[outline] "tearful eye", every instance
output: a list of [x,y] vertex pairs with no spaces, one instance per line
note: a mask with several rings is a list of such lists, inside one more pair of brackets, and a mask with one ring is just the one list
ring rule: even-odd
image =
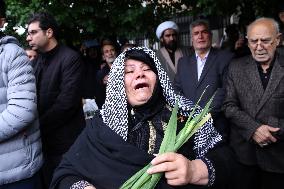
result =
[[145,88],[143,87],[148,87],[150,86],[146,83],[139,83],[141,84],[137,84],[134,89],[137,90],[135,89]]

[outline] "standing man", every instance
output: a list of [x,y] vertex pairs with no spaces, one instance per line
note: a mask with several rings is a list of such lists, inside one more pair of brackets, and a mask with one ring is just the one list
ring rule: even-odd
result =
[[277,53],[276,48],[280,41],[279,27],[275,20],[268,18],[259,18],[248,26],[247,31],[248,44],[251,52],[250,56],[235,60],[230,64],[226,89],[226,96],[223,107],[225,114],[230,120],[232,124],[231,129],[230,143],[236,154],[237,159],[240,163],[241,169],[238,173],[237,179],[235,185],[239,188],[245,189],[252,188],[260,188],[264,189],[273,188],[283,188],[284,168],[284,108],[284,56]]
[[223,102],[225,93],[224,85],[226,73],[226,69],[229,63],[233,56],[233,54],[228,51],[219,50],[212,47],[212,34],[210,30],[209,23],[205,20],[195,20],[190,26],[191,38],[193,47],[195,52],[193,55],[184,57],[179,60],[175,82],[175,86],[176,90],[191,100],[196,103],[205,89],[206,89],[206,92],[201,100],[199,104],[203,108],[209,100],[214,94],[216,92],[212,105],[211,113],[214,121],[214,125],[224,138],[226,140],[229,131],[227,121],[225,117],[221,111],[221,106]]
[[[36,87],[35,80],[29,60],[24,50],[19,45],[18,41],[14,37],[8,36],[1,32],[0,33],[0,89],[0,172],[0,188],[3,189],[9,188],[18,189],[38,189],[38,175],[37,173],[42,165],[43,160],[41,148],[40,134],[36,103]],[[6,10],[4,1],[0,0],[0,28],[2,28],[5,22],[5,14]]]
[[161,63],[168,74],[169,77],[172,82],[174,81],[174,78],[177,71],[178,60],[182,57],[186,55],[189,55],[189,51],[187,48],[183,48],[179,47],[178,42],[178,35],[179,29],[176,23],[172,21],[165,21],[158,26],[156,30],[156,35],[159,40],[160,40],[162,47],[157,51],[157,55]]
[[112,42],[108,41],[107,41],[103,43],[101,47],[102,57],[106,64],[102,67],[102,69],[98,71],[97,76],[98,84],[99,84],[97,93],[96,100],[98,107],[101,108],[105,100],[106,96],[106,86],[108,79],[108,77],[111,67],[117,56],[117,52],[115,46]]
[[59,44],[58,37],[59,28],[55,20],[50,14],[43,12],[39,13],[36,13],[31,16],[28,22],[27,40],[32,49],[38,51],[39,55],[34,61],[37,84],[38,103],[38,107],[43,146],[43,150],[45,161],[42,171],[44,188],[48,188],[51,181],[52,175],[54,170],[59,163],[62,155],[68,150],[84,127],[85,123],[82,107],[81,83],[82,73],[82,62],[78,53],[63,45]]

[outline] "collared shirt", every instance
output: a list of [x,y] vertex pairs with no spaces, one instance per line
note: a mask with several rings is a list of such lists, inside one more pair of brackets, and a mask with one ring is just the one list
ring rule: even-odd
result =
[[199,57],[199,55],[195,52],[197,62],[197,66],[198,80],[199,80],[202,73],[202,71],[205,65],[208,55],[210,51],[210,49],[206,54],[204,58]]

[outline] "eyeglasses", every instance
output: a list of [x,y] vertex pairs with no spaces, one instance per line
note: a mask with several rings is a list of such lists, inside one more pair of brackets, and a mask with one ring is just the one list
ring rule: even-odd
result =
[[37,29],[35,30],[27,31],[26,36],[31,36],[31,37],[35,35],[40,31],[44,31],[41,29]]

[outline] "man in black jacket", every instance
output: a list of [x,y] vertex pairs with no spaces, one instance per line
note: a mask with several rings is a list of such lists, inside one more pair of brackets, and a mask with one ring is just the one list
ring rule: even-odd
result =
[[32,49],[38,51],[39,55],[34,61],[34,66],[37,85],[38,108],[40,121],[40,127],[42,136],[43,150],[45,161],[42,171],[43,181],[44,188],[48,188],[54,170],[59,163],[63,154],[66,152],[73,143],[85,125],[81,102],[81,94],[82,62],[79,54],[67,47],[59,44],[57,40],[58,36],[58,26],[55,20],[50,14],[42,12],[34,14],[29,18],[28,25],[27,40]]
[[212,108],[211,112],[213,119],[214,125],[223,137],[225,139],[227,139],[229,134],[228,121],[221,110],[221,106],[223,102],[225,93],[224,82],[225,84],[227,66],[234,55],[228,51],[216,49],[212,47],[212,35],[209,24],[207,20],[197,20],[191,23],[190,27],[192,44],[193,44],[194,52],[191,56],[185,56],[180,59],[177,68],[177,73],[175,79],[175,89],[191,100],[196,103],[206,88],[206,92],[198,104],[202,107],[205,107],[206,103],[215,94],[212,104]]

